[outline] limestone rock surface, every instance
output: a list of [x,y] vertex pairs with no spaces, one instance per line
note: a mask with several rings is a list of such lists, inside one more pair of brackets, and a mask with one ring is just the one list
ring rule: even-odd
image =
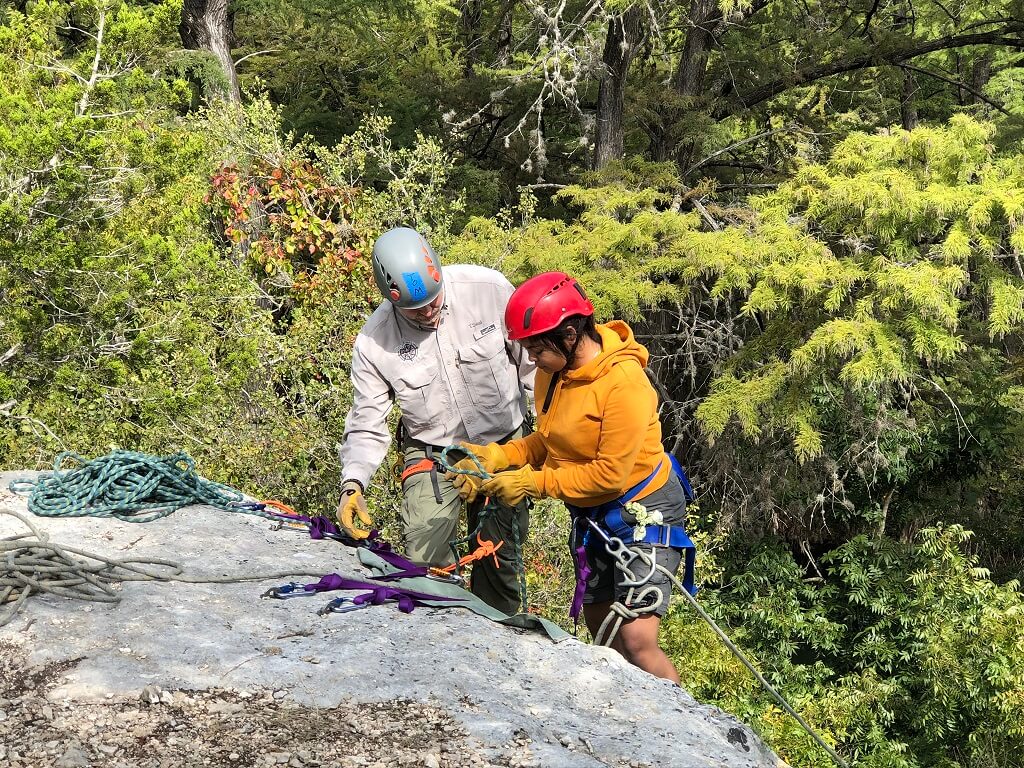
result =
[[[258,582],[191,584],[131,580],[118,585],[118,603],[98,603],[48,596],[30,598],[12,621],[0,629],[0,765],[16,768],[247,766],[425,767],[684,768],[774,768],[780,762],[747,727],[718,709],[697,703],[690,695],[627,664],[615,652],[571,639],[557,644],[541,633],[507,628],[461,608],[419,608],[407,615],[388,604],[342,614],[316,615],[332,595],[284,600],[260,599],[264,590],[290,580],[279,578]],[[297,581],[316,581],[300,573],[369,577],[351,550],[334,541],[314,541],[300,533],[272,530],[268,520],[196,506],[147,524],[132,524],[106,518],[32,518],[53,542],[111,559],[156,558],[177,562],[186,574],[213,577],[295,570]],[[14,473],[0,473],[0,510],[26,511],[25,500],[5,490]],[[20,520],[0,513],[0,539],[27,532]]]

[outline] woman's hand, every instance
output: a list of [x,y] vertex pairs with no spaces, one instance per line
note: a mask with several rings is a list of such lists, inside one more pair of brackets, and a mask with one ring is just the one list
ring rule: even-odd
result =
[[524,498],[539,498],[541,494],[535,478],[536,473],[529,465],[521,468],[504,472],[500,472],[482,484],[482,492],[497,499],[506,506],[513,507],[520,503]]

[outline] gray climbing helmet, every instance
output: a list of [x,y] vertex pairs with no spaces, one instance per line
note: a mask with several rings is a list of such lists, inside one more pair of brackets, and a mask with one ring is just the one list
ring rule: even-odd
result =
[[390,229],[378,237],[372,249],[373,274],[378,287],[383,295],[399,308],[415,309],[425,306],[434,300],[442,289],[441,261],[427,241],[415,230],[405,227]]

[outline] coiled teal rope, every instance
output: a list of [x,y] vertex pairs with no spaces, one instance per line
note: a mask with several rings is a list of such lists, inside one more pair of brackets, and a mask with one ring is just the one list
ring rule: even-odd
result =
[[[197,504],[274,519],[262,511],[262,506],[247,502],[242,493],[228,486],[204,479],[196,473],[194,460],[182,451],[166,457],[136,452],[116,450],[107,455],[88,460],[72,452],[62,452],[56,457],[53,472],[44,474],[36,480],[16,480],[10,484],[10,490],[21,495],[29,494],[28,509],[34,515],[48,517],[82,516],[113,517],[126,522],[145,523],[164,517],[185,506]],[[69,462],[78,463],[73,469],[64,467]]]

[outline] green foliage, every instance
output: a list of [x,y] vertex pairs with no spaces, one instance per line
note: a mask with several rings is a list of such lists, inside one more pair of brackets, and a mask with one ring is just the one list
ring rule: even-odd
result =
[[[706,607],[755,660],[768,679],[844,754],[860,766],[1010,766],[1024,743],[1024,647],[1022,641],[1024,599],[1015,581],[999,587],[965,550],[970,534],[958,525],[921,530],[912,543],[857,537],[821,558],[822,575],[809,578],[789,553],[773,544],[736,546],[720,555],[726,565],[721,588],[700,593]],[[793,766],[822,766],[827,758],[772,701],[690,610],[681,603],[667,618],[662,641],[672,649],[688,689],[750,719]]]
[[[156,453],[187,450],[209,477],[316,512],[331,512],[337,501],[337,443],[350,401],[349,364],[354,335],[378,299],[366,255],[377,233],[401,223],[426,231],[446,261],[495,265],[516,281],[550,268],[573,272],[590,291],[600,317],[629,319],[672,393],[686,460],[703,498],[691,511],[706,605],[806,717],[859,766],[1011,766],[1024,745],[1024,629],[1017,575],[1024,559],[1018,509],[1024,500],[1024,386],[1020,356],[1024,311],[1024,163],[1008,119],[947,118],[957,105],[948,88],[920,108],[943,119],[912,130],[873,130],[895,106],[892,83],[880,69],[871,95],[850,95],[860,75],[793,87],[774,101],[774,115],[713,119],[707,102],[664,96],[665,49],[681,48],[687,6],[652,6],[667,23],[643,67],[626,145],[641,148],[656,135],[665,102],[689,116],[670,149],[697,162],[704,144],[725,147],[770,132],[691,169],[634,157],[582,176],[589,152],[582,110],[597,90],[587,63],[606,21],[597,13],[558,52],[518,4],[509,13],[516,54],[497,67],[499,6],[482,8],[480,49],[459,28],[466,7],[431,1],[396,4],[259,1],[236,4],[243,82],[265,84],[239,105],[215,103],[198,112],[193,86],[210,78],[209,57],[179,52],[179,2],[71,3],[45,0],[8,12],[0,26],[0,456],[3,467],[46,467],[61,448],[92,456],[119,447]],[[955,21],[921,9],[916,32],[893,27],[899,12],[883,4],[862,35],[863,7],[818,37],[803,23],[833,16],[831,6],[770,3],[755,26],[736,20],[712,54],[712,73],[728,59],[752,86],[832,49],[847,55],[982,21],[978,4],[961,5]],[[663,639],[694,693],[750,720],[794,766],[823,765],[824,757],[681,603],[665,622]],[[526,547],[531,610],[564,623],[573,586],[563,505],[540,502]],[[378,524],[395,541],[398,485],[385,467],[369,492]],[[512,130],[534,102],[544,64],[559,64],[561,102],[548,93],[543,121]],[[1015,61],[992,55],[996,74],[984,88],[1020,113]],[[725,206],[729,185],[769,179],[778,187],[759,197]],[[569,184],[540,184],[516,197],[515,184],[544,171]],[[95,79],[96,34],[102,17],[105,35]],[[797,124],[824,128],[836,142],[798,130]]]
[[[961,116],[945,127],[851,136],[823,163],[807,163],[776,191],[752,200],[752,208],[713,208],[726,226],[704,231],[705,217],[678,211],[670,180],[648,188],[618,181],[632,170],[609,169],[597,187],[569,186],[554,198],[574,213],[566,220],[535,219],[528,208],[496,220],[474,219],[452,247],[457,258],[498,266],[518,280],[543,270],[565,270],[577,276],[592,295],[599,318],[621,317],[654,331],[667,313],[678,326],[695,326],[705,315],[720,316],[735,336],[730,353],[684,333],[692,359],[704,358],[709,382],[703,392],[675,392],[681,401],[699,397],[693,412],[708,465],[695,467],[697,475],[713,480],[728,475],[735,461],[746,477],[765,472],[761,462],[772,461],[779,476],[800,472],[796,487],[765,489],[797,530],[825,506],[844,521],[853,515],[872,525],[879,523],[873,496],[935,466],[935,454],[960,451],[962,444],[945,442],[959,414],[951,409],[947,389],[969,370],[962,360],[968,349],[988,346],[991,337],[1021,334],[1022,286],[1014,257],[1024,203],[1021,154],[998,154],[991,143],[993,127]],[[1013,366],[1006,356],[995,367],[1008,375]],[[671,358],[680,353],[670,342],[662,350]]]
[[[376,233],[398,221],[415,223],[442,239],[461,203],[444,186],[451,164],[428,139],[410,148],[394,148],[386,138],[387,120],[374,120],[332,149],[297,140],[282,131],[279,111],[259,97],[242,109],[225,103],[185,120],[177,116],[189,90],[176,81],[132,67],[91,90],[86,78],[58,74],[91,60],[95,50],[56,50],[61,65],[42,70],[29,59],[58,42],[54,27],[66,23],[71,6],[36,4],[29,16],[14,14],[2,37],[0,98],[7,106],[0,123],[4,144],[2,177],[11,181],[0,199],[0,284],[3,295],[0,341],[12,353],[0,379],[7,415],[0,423],[0,458],[6,466],[47,466],[61,448],[92,456],[120,446],[156,453],[186,450],[209,476],[260,494],[289,500],[305,510],[332,511],[337,501],[337,443],[350,399],[347,369],[354,335],[378,299],[364,254]],[[121,47],[101,49],[101,62],[133,58],[131,45],[147,45],[146,58],[174,47],[173,5],[110,10],[104,36]],[[384,474],[372,497],[393,515],[396,488]]]

